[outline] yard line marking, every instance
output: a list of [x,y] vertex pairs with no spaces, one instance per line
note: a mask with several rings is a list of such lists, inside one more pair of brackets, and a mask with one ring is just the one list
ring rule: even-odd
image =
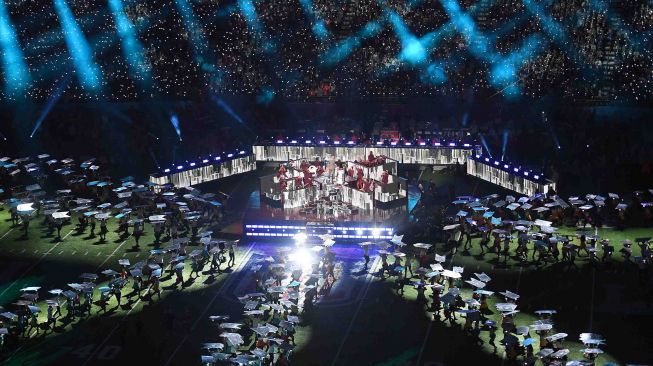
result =
[[89,251],[87,251],[83,254],[85,255],[88,255]]
[[75,253],[78,251],[74,250],[76,251],[72,251],[71,255],[77,254]]
[[[594,301],[595,295],[595,286],[596,270],[596,266],[592,266],[593,271],[592,272],[592,288],[591,295],[590,312],[589,329],[590,333],[592,331],[593,323]],[[598,236],[598,228],[595,228],[595,236]]]
[[67,234],[63,237],[61,241],[64,241],[74,230],[75,229],[71,229],[68,234]]
[[[374,260],[370,269],[366,275],[366,280],[365,285],[369,285],[372,281],[374,277],[373,273],[377,273],[379,269],[381,262],[380,256],[376,256]],[[361,291],[357,296],[356,301],[361,300],[362,300],[363,294]]]
[[[81,366],[85,366],[90,360],[94,358],[96,353],[101,349],[112,336],[115,332],[122,324],[136,307],[141,302],[142,298],[139,298],[139,299],[123,318],[116,324],[105,338],[99,345],[91,354]],[[150,288],[151,287],[148,287],[148,293]]]
[[595,292],[595,285],[596,269],[597,268],[593,267],[592,278],[592,288],[591,295],[590,310],[589,331],[590,332],[592,331],[593,323],[594,304]]
[[[429,324],[425,337],[420,350],[417,361],[416,366],[419,366],[423,356],[423,353],[425,349],[427,342],[428,339],[432,330],[433,320],[432,318],[432,320]],[[449,264],[449,265],[453,265],[453,261],[455,256],[456,256],[457,251],[452,254]]]
[[38,254],[39,252],[39,251],[37,248],[35,251],[34,249],[34,254]]
[[103,267],[109,259],[111,257],[125,244],[127,240],[125,240],[117,247],[115,249],[100,265],[96,268],[96,271]]
[[100,256],[101,254],[101,252],[98,252],[96,255],[96,257]]
[[369,281],[366,286],[357,308],[353,316],[342,340],[335,355],[334,359],[331,365],[334,366],[336,365],[340,354],[352,329],[356,319],[361,309],[370,287],[371,287],[372,281]]
[[14,230],[14,228],[9,229],[1,238],[0,236],[0,240],[4,239],[4,238]]
[[64,253],[64,250],[62,250],[57,254],[60,255]]
[[255,244],[251,244],[241,259],[237,267],[235,267],[228,277],[205,308],[197,319],[193,324],[190,330],[184,337],[180,342],[168,359],[164,365],[164,366],[168,366],[171,362],[176,354],[185,342],[187,339],[191,331],[195,329],[197,325],[202,319],[205,315],[209,308],[222,293],[233,281],[234,276],[230,276],[240,271],[249,260],[251,256],[251,252],[254,245]]
[[20,254],[24,253],[26,250],[24,247],[20,252]]
[[[4,295],[7,291],[11,288],[19,281],[24,277],[33,269],[53,250],[59,246],[63,241],[63,238],[62,240],[58,242],[53,246],[46,252],[35,262],[29,267],[15,280],[0,293],[0,296]],[[74,231],[72,229],[66,237],[65,235],[64,239],[71,233]]]

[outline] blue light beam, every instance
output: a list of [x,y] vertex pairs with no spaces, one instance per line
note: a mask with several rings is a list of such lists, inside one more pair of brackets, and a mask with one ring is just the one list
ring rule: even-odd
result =
[[320,58],[321,64],[328,67],[333,67],[346,59],[356,50],[360,47],[365,40],[370,39],[379,34],[383,30],[382,21],[378,20],[366,23],[366,25],[353,35],[339,42],[334,46],[326,51]]
[[302,7],[306,15],[312,24],[312,30],[317,39],[321,41],[326,41],[329,37],[329,33],[326,26],[325,22],[319,18],[313,9],[313,5],[311,0],[299,0]]
[[492,154],[490,150],[486,140],[484,136],[480,133],[479,132],[479,137],[482,145],[485,149],[490,158],[492,157]]
[[428,52],[422,43],[408,28],[401,17],[395,11],[388,10],[390,22],[396,34],[400,41],[402,48],[398,58],[412,65],[420,65],[425,63],[428,58]]
[[501,160],[503,161],[505,158],[509,138],[509,134],[510,134],[509,130],[504,130],[502,138],[502,153]]
[[63,33],[68,49],[71,54],[79,82],[82,87],[92,92],[99,92],[102,85],[102,77],[100,69],[93,61],[93,55],[90,47],[69,6],[64,0],[54,0],[55,9],[59,18],[62,28]]
[[211,95],[211,98],[217,106],[218,106],[222,109],[235,120],[241,124],[244,124],[244,122],[240,116],[235,113],[235,112],[224,100],[220,98],[215,95]]
[[29,70],[26,64],[25,59],[12,24],[8,10],[5,4],[4,0],[0,0],[0,47],[2,51],[2,59],[6,82],[5,89],[5,93],[7,97],[19,96],[23,95],[29,86],[30,82]]
[[198,21],[190,3],[186,0],[174,0],[178,11],[182,18],[185,27],[189,34],[194,53],[195,58],[203,70],[209,72],[216,72],[214,64],[209,61],[214,58],[211,56],[209,44],[205,36],[203,27]]
[[270,41],[265,32],[262,24],[258,18],[258,15],[253,0],[238,0],[238,5],[243,16],[248,26],[254,33],[256,37],[261,44],[263,50],[268,53],[271,53],[275,50],[275,46],[272,41]]
[[177,116],[173,114],[170,118],[170,121],[179,139],[179,141],[182,141],[180,125],[179,121]]
[[39,129],[52,108],[58,101],[66,88],[69,84],[70,80],[70,76],[66,75],[57,85],[55,89],[53,94],[49,97],[48,101],[45,106],[45,107],[41,112],[30,135],[32,139]]
[[145,86],[150,87],[152,82],[151,77],[151,66],[148,60],[146,59],[144,50],[137,36],[136,29],[127,16],[124,11],[124,6],[121,0],[109,0],[108,4],[114,18],[117,32],[121,39],[123,57],[127,60],[131,75]]

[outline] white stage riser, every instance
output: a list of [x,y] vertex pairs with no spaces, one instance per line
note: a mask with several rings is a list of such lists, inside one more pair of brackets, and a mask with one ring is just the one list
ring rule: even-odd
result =
[[527,196],[531,196],[537,193],[543,193],[547,194],[551,189],[555,190],[556,186],[555,182],[548,180],[536,181],[532,180],[520,173],[515,174],[487,163],[471,159],[467,160],[467,174],[481,179],[505,188]]
[[367,147],[359,146],[320,146],[260,145],[254,145],[253,151],[257,161],[264,161],[285,162],[291,160],[306,159],[310,160],[321,159],[327,156],[334,156],[342,161],[366,160],[371,151],[375,156],[383,155],[396,161],[401,164],[442,165],[464,164],[469,156],[480,153],[480,147],[471,146],[463,148],[449,147],[377,147],[371,146]]

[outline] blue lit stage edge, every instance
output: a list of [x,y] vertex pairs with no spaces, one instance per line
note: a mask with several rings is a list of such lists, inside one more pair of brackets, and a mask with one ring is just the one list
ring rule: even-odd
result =
[[[343,161],[363,159],[371,152],[376,155],[384,155],[402,164],[437,165],[467,164],[467,174],[476,177],[521,194],[530,196],[536,193],[548,193],[556,188],[556,183],[548,179],[542,174],[481,155],[480,145],[462,142],[416,143],[407,142],[402,144],[385,142],[368,145],[360,144],[350,141],[312,141],[280,140],[273,144],[254,145],[251,153],[242,150],[231,153],[208,157],[166,168],[150,176],[150,180],[158,186],[170,184],[178,188],[185,187],[256,170],[256,162],[286,162],[290,160],[305,159],[311,160],[333,154]],[[392,238],[397,223],[390,219],[395,213],[389,214],[371,215],[371,220],[330,220],[313,221],[293,219],[289,217],[253,218],[246,218],[243,223],[243,233],[247,238],[266,239],[288,239],[299,233],[305,233],[309,238],[327,234],[344,241],[355,240],[383,240]]]
[[481,153],[481,147],[476,144],[464,142],[438,142],[432,143],[420,142],[378,142],[372,145],[357,144],[352,141],[316,141],[278,140],[275,144],[257,145],[253,146],[253,151],[257,161],[280,162],[303,159],[312,160],[330,155],[335,156],[343,161],[365,160],[371,151],[376,156],[383,155],[396,161],[400,164],[443,165],[464,164],[470,156]]
[[216,180],[256,170],[256,161],[254,156],[242,150],[232,153],[228,153],[215,156],[212,155],[192,162],[188,162],[171,167],[162,169],[161,171],[150,175],[150,181],[155,184],[155,188],[165,185],[171,184],[175,187],[180,188]]
[[308,222],[304,225],[300,224],[291,225],[273,224],[250,224],[248,223],[244,225],[244,233],[247,237],[254,238],[280,239],[293,237],[299,233],[304,233],[309,237],[317,237],[321,235],[330,235],[335,239],[347,241],[350,240],[367,239],[372,240],[391,239],[394,232],[394,228],[380,226],[378,227],[351,222],[345,221],[330,224],[321,222]]
[[211,181],[255,170],[257,161],[268,162],[286,162],[291,160],[308,159],[330,155],[336,156],[343,161],[353,161],[359,159],[365,159],[371,151],[376,155],[383,155],[395,160],[400,164],[443,165],[464,164],[470,156],[481,153],[481,147],[476,144],[465,142],[438,142],[434,143],[416,142],[405,142],[401,144],[394,142],[378,142],[373,145],[356,144],[352,141],[315,141],[304,141],[300,144],[295,140],[284,141],[278,140],[277,144],[267,145],[253,145],[251,154],[243,150],[217,155],[212,155],[192,161],[186,162],[162,169],[158,172],[150,174],[150,181],[160,186],[167,184],[180,188]]
[[469,157],[467,164],[467,174],[489,182],[524,195],[531,196],[537,193],[548,193],[552,190],[556,190],[556,183],[551,180],[545,178],[544,174],[539,173],[501,161],[493,159],[488,156],[474,155]]

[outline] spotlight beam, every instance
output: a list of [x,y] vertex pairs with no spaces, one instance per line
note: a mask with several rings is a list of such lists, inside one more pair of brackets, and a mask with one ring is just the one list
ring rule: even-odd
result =
[[204,30],[201,24],[198,20],[188,0],[175,0],[175,3],[177,10],[181,17],[185,27],[189,34],[195,58],[204,71],[215,72],[215,65],[211,62],[214,58],[210,51],[209,43],[204,34]]
[[80,85],[85,89],[94,93],[99,92],[102,86],[102,76],[100,68],[94,63],[92,50],[89,45],[70,8],[64,0],[54,0],[55,9],[60,21],[62,27],[62,31],[69,51],[72,57],[75,68]]
[[329,37],[329,33],[323,20],[321,20],[313,10],[313,5],[311,0],[299,0],[300,3],[307,17],[312,24],[311,28],[315,36],[321,41],[326,41]]
[[123,10],[124,6],[121,0],[109,0],[108,4],[113,15],[117,32],[121,39],[122,51],[124,57],[128,62],[129,69],[133,77],[141,82],[144,86],[149,88],[151,85],[151,66],[149,60],[146,59],[144,50],[137,36],[136,29]]
[[29,70],[26,63],[15,31],[11,21],[10,15],[4,0],[0,0],[0,49],[2,52],[2,61],[5,72],[5,93],[7,97],[23,96],[29,86],[30,80]]
[[256,9],[254,5],[254,0],[238,0],[238,7],[248,26],[254,33],[258,41],[260,42],[263,49],[266,53],[272,53],[276,47],[267,35],[261,22],[258,17]]
[[55,88],[54,92],[49,98],[44,108],[41,112],[30,135],[30,138],[33,138],[41,126],[47,116],[53,107],[58,101],[66,88],[69,84],[71,78],[69,74],[68,74],[59,82]]
[[177,135],[180,142],[182,141],[180,125],[179,121],[177,116],[173,114],[170,118],[170,121]]
[[[95,55],[100,56],[109,51],[113,50],[116,45],[114,41],[118,39],[114,31],[109,30],[104,32],[99,33],[90,38],[89,44]],[[44,77],[48,77],[52,74],[59,74],[64,72],[62,69],[67,66],[66,61],[68,55],[64,54],[60,54],[55,57],[49,59],[47,63],[44,62],[36,66],[35,79]],[[172,13],[168,11],[160,12],[161,16],[158,15],[141,22],[137,25],[137,32],[148,27],[150,24],[162,19],[166,18]]]

